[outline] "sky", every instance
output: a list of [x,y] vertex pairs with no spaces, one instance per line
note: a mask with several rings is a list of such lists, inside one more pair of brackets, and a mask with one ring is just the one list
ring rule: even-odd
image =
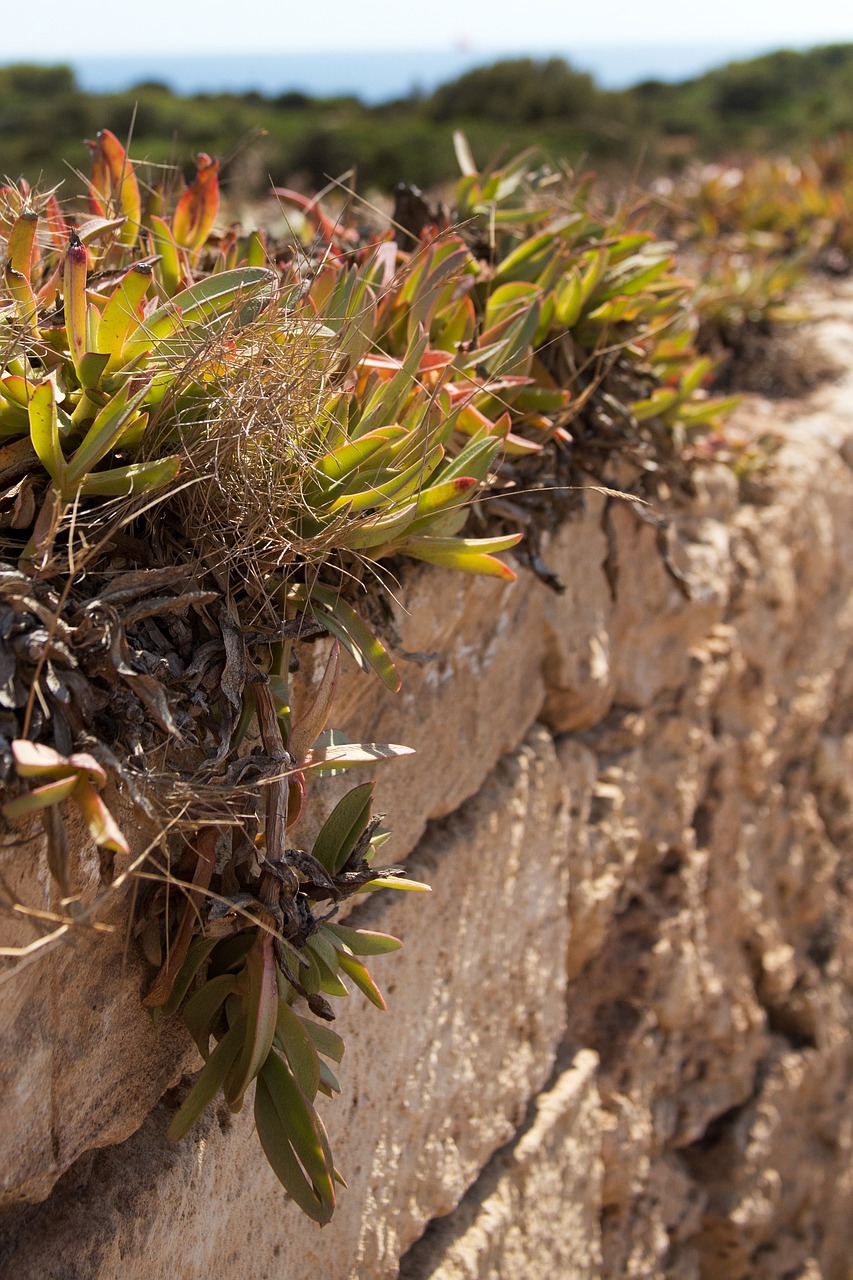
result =
[[853,4],[848,0],[716,0],[711,4],[672,0],[528,0],[521,4],[487,0],[323,0],[315,6],[284,0],[242,0],[236,5],[215,0],[147,0],[141,5],[104,5],[102,0],[39,0],[35,21],[3,22],[0,31],[0,64],[17,60],[57,61],[83,56],[146,53],[159,49],[172,55],[359,50],[463,49],[467,52],[560,50],[570,52],[573,46],[723,43],[750,44],[768,48],[853,41]]

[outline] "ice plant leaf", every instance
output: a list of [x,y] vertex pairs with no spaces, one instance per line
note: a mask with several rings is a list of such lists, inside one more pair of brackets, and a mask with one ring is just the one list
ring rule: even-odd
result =
[[313,1101],[319,1087],[320,1077],[320,1064],[317,1049],[302,1021],[284,1000],[279,1000],[276,1030],[276,1038],[288,1061],[289,1065],[302,1092],[309,1102]]
[[107,367],[110,371],[122,365],[125,339],[131,327],[139,321],[139,308],[151,284],[153,274],[151,264],[136,264],[127,271],[113,291],[99,319],[97,330],[97,351],[109,357]]
[[358,889],[359,894],[369,893],[381,888],[388,888],[406,891],[421,892],[431,892],[431,886],[425,883],[411,880],[404,877],[386,876],[388,877],[379,876]]
[[324,1024],[300,1017],[300,1021],[320,1054],[331,1059],[337,1063],[341,1063],[345,1050],[345,1044],[340,1035]]
[[494,553],[508,549],[518,543],[524,534],[519,533],[500,538],[468,539],[457,538],[419,537],[406,540],[401,549],[405,554],[443,567],[476,574],[499,577],[506,581],[514,581],[517,575],[503,562],[495,558]]
[[[125,360],[129,361],[153,350],[170,338],[197,325],[205,326],[224,316],[236,324],[248,322],[274,296],[275,274],[266,268],[246,267],[217,273],[202,280],[177,294],[168,302],[132,327],[125,344]],[[235,315],[239,303],[241,310]]]
[[80,776],[74,789],[73,797],[85,820],[95,844],[120,853],[128,854],[130,850],[127,841],[117,823],[92,784]]
[[318,941],[318,935],[313,935],[306,945],[306,951],[310,952],[315,963],[320,977],[320,990],[327,995],[339,998],[349,998],[350,992],[338,974],[337,954],[335,953],[330,964],[321,953],[322,940]]
[[170,1141],[177,1142],[185,1135],[219,1093],[225,1078],[240,1051],[245,1031],[245,1024],[239,1021],[230,1029],[219,1043],[199,1075],[190,1091],[168,1127],[167,1136]]
[[6,251],[7,259],[13,270],[23,276],[27,281],[31,281],[31,270],[36,243],[35,238],[39,220],[38,215],[31,209],[24,208],[16,219],[9,234]]
[[[341,1093],[341,1086],[334,1073],[331,1069],[326,1061],[321,1059],[320,1062],[320,1078],[318,1090],[329,1097]],[[341,1182],[336,1170],[336,1181]]]
[[77,784],[76,774],[43,785],[5,803],[2,807],[3,814],[10,819],[22,817],[39,811],[68,799]]
[[196,1044],[203,1058],[209,1059],[209,1040],[223,1005],[228,996],[235,994],[239,988],[237,978],[230,973],[211,978],[188,999],[181,1012],[181,1016]]
[[91,164],[90,183],[93,196],[94,212],[101,213],[105,205],[108,211],[120,213],[126,220],[119,233],[119,243],[129,248],[135,244],[139,232],[141,213],[141,198],[138,184],[132,164],[123,146],[110,130],[104,129],[97,134],[94,142],[89,142]]
[[354,609],[332,588],[315,583],[310,590],[310,600],[323,606],[319,617],[333,634],[337,637],[364,670],[371,667],[391,692],[398,692],[401,682],[396,667],[381,642]]
[[129,399],[130,384],[126,382],[97,415],[82,442],[65,467],[63,488],[71,493],[93,469],[114,447],[142,403],[149,389],[146,384]]
[[338,952],[340,968],[355,984],[359,988],[369,1001],[382,1011],[386,1011],[387,1007],[382,995],[365,966],[356,957],[344,952]]
[[272,934],[263,934],[246,957],[245,974],[248,984],[248,992],[244,1000],[244,1013],[246,1024],[246,1032],[240,1055],[226,1079],[223,1089],[226,1100],[232,1108],[239,1102],[250,1082],[254,1079],[271,1050],[276,1028],[279,1000]]
[[336,805],[318,834],[312,849],[313,854],[329,873],[334,874],[344,865],[369,819],[375,782],[367,782],[350,790]]
[[34,388],[30,397],[28,410],[31,442],[38,457],[55,484],[61,484],[65,461],[60,441],[55,394],[53,385],[50,381],[40,383]]
[[166,296],[171,297],[177,292],[182,277],[181,257],[168,223],[161,217],[152,215],[149,219],[149,233],[152,246],[159,259],[155,266],[156,274]]
[[26,739],[18,739],[12,742],[12,753],[15,761],[16,771],[20,777],[47,777],[75,773],[74,767],[69,764],[68,758],[45,744],[32,742]]
[[86,475],[80,485],[80,492],[85,496],[123,497],[133,494],[151,492],[171,482],[179,474],[181,459],[176,456],[147,463],[132,464]]
[[18,272],[12,267],[11,263],[7,263],[4,269],[3,277],[8,291],[14,302],[19,320],[29,331],[33,337],[37,337],[39,333],[38,320],[38,300],[28,279],[23,273]]
[[261,1077],[287,1131],[289,1140],[312,1184],[316,1195],[331,1210],[334,1206],[334,1194],[331,1159],[327,1161],[325,1134],[314,1110],[301,1092],[290,1069],[278,1053],[273,1051],[265,1064]]
[[[255,1097],[254,1115],[259,1139],[272,1169],[282,1185],[301,1210],[322,1226],[330,1220],[335,1208],[334,1180],[326,1164],[324,1150],[304,1099],[281,1059],[272,1054],[258,1080]],[[294,1104],[295,1094],[301,1101],[301,1114],[297,1116],[298,1101]]]
[[[172,985],[166,1000],[149,1000],[149,996],[142,1002],[151,1007],[156,1007],[161,1003],[164,1016],[169,1016],[179,1008],[195,978],[206,963],[216,944],[216,939],[206,938],[196,935],[191,941],[184,958],[172,980]],[[173,947],[172,955],[177,948]],[[151,989],[156,994],[155,987]]]
[[400,949],[403,945],[401,941],[391,935],[370,931],[350,928],[346,926],[334,924],[328,924],[323,926],[343,943],[355,955],[370,955],[383,954]]
[[72,231],[65,257],[63,279],[63,298],[66,332],[70,349],[75,366],[79,369],[80,363],[87,349],[87,304],[86,291],[88,254],[85,247],[75,232]]
[[175,240],[182,247],[194,252],[204,245],[212,229],[219,207],[218,161],[201,152],[198,157],[197,174],[194,180],[182,193],[177,202],[172,222],[172,228]]

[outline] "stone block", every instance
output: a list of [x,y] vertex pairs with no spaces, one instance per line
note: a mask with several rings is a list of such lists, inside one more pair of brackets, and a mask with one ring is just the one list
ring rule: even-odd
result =
[[401,935],[405,951],[375,960],[371,967],[389,1002],[388,1016],[362,1003],[343,1012],[338,1022],[350,1048],[340,1071],[344,1095],[324,1109],[337,1161],[349,1183],[331,1225],[322,1231],[290,1205],[260,1154],[249,1109],[237,1117],[214,1113],[175,1150],[164,1141],[169,1107],[160,1105],[130,1141],[89,1158],[56,1190],[50,1204],[19,1221],[4,1261],[18,1280],[79,1277],[89,1280],[148,1280],[152,1274],[229,1279],[245,1272],[271,1280],[379,1280],[396,1276],[399,1257],[433,1217],[453,1208],[495,1149],[506,1143],[522,1120],[529,1101],[548,1080],[565,1023],[565,952],[568,938],[567,873],[568,812],[561,774],[549,734],[539,728],[520,751],[504,758],[479,794],[450,819],[432,826],[409,866],[414,876],[433,884],[431,895],[383,893],[359,909],[352,921]]
[[401,1261],[400,1280],[563,1280],[598,1280],[601,1264],[601,1120],[595,1078],[597,1056],[585,1049],[534,1102],[532,1118],[513,1142],[496,1153],[455,1211],[434,1222]]

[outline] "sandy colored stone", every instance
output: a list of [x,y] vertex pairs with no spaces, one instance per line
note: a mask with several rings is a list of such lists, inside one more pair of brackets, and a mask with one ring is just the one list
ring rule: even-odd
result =
[[[150,980],[150,970],[127,935],[132,885],[106,895],[96,918],[104,933],[80,927],[42,955],[7,966],[0,980],[0,1095],[3,1099],[0,1129],[0,1205],[44,1199],[60,1175],[86,1150],[119,1142],[135,1130],[165,1090],[176,1081],[196,1055],[188,1036],[175,1024],[156,1027],[140,1000]],[[25,828],[6,833],[0,846],[0,883],[13,900],[35,910],[64,914],[59,892],[48,871],[41,831]],[[69,811],[71,885],[84,905],[90,905],[98,890],[98,854],[73,811]],[[3,944],[26,948],[41,932],[20,915],[15,923],[4,920]],[[124,825],[139,852],[150,833],[127,821]],[[117,870],[128,860],[117,857]]]
[[200,1275],[229,1280],[245,1271],[249,1254],[256,1277],[366,1280],[395,1276],[399,1257],[432,1217],[451,1210],[492,1154],[513,1135],[529,1103],[549,1077],[564,1026],[568,816],[564,787],[550,737],[538,729],[520,751],[503,759],[480,794],[457,814],[432,828],[412,861],[412,873],[434,885],[432,895],[380,894],[358,912],[359,923],[402,935],[406,949],[370,964],[390,1003],[387,1016],[354,999],[338,1020],[350,1047],[341,1069],[343,1095],[324,1109],[338,1162],[349,1182],[332,1224],[323,1231],[300,1216],[271,1175],[252,1132],[251,1113],[209,1115],[197,1133],[172,1150],[163,1132],[176,1102],[158,1107],[134,1137],[72,1171],[48,1204],[14,1227],[17,1246],[6,1252],[5,1266],[15,1277],[150,1280],[153,1259],[169,1259],[168,1274],[193,1280]]
[[601,1188],[600,1119],[595,1078],[597,1059],[590,1051],[581,1051],[534,1102],[532,1118],[512,1143],[495,1154],[455,1212],[436,1221],[401,1261],[400,1280],[564,1280],[594,1280],[601,1272],[599,1201]]
[[[715,467],[699,475],[695,497],[669,505],[660,530],[623,505],[587,494],[585,515],[557,533],[545,556],[567,584],[560,597],[525,575],[512,588],[415,567],[405,578],[389,644],[404,652],[404,693],[396,698],[355,674],[345,677],[338,722],[360,737],[414,744],[419,755],[379,770],[379,801],[396,833],[390,855],[436,886],[431,899],[379,897],[358,911],[363,922],[403,933],[408,948],[375,964],[391,1013],[350,1009],[341,1018],[351,1040],[340,1099],[326,1110],[339,1161],[351,1182],[333,1224],[321,1233],[287,1205],[258,1154],[249,1114],[211,1113],[191,1141],[171,1150],[162,1136],[181,1090],[153,1104],[183,1068],[184,1043],[154,1031],[137,1005],[144,970],[134,958],[122,969],[117,934],[57,953],[0,989],[5,1096],[14,1100],[5,1164],[13,1196],[39,1198],[68,1169],[44,1206],[7,1212],[0,1258],[10,1277],[85,1280],[259,1276],[260,1280],[388,1280],[429,1221],[448,1215],[407,1258],[441,1240],[436,1276],[562,1274],[554,1237],[522,1230],[533,1201],[549,1204],[562,1177],[565,1222],[578,1225],[594,1280],[850,1280],[849,1223],[853,1218],[853,911],[853,471],[849,463],[853,301],[844,296],[827,330],[851,372],[801,404],[746,402],[744,430],[782,430],[786,444],[736,501],[735,478]],[[3,874],[36,907],[55,901],[37,847],[7,849]],[[562,1077],[538,1100],[556,1056],[589,1064],[582,1090]],[[515,748],[539,715],[560,736],[555,747],[541,730]],[[91,850],[79,874],[93,876]]]
[[853,515],[849,474],[819,435],[800,426],[780,459],[771,502],[741,509],[732,528],[731,598],[722,616],[692,647],[676,688],[651,680],[588,732],[559,746],[568,770],[584,761],[593,778],[579,826],[579,864],[571,897],[569,1024],[576,1041],[600,1053],[599,1087],[604,1111],[603,1276],[743,1280],[788,1276],[850,1277],[843,1244],[853,1208],[847,1115],[853,1095],[853,1051],[850,1044],[851,915],[844,890],[852,871],[846,726],[853,708],[850,681]]
[[[612,699],[609,647],[610,594],[602,564],[606,550],[600,525],[602,497],[590,490],[583,513],[553,535],[542,554],[566,584],[564,593],[556,594],[523,568],[514,584],[406,563],[401,588],[395,594],[391,624],[376,624],[402,676],[402,689],[395,695],[357,670],[348,655],[342,661],[340,685],[333,715],[334,726],[360,741],[403,743],[417,754],[377,767],[377,806],[385,813],[392,836],[387,855],[398,862],[414,848],[428,821],[448,815],[477,792],[502,753],[515,748],[538,717],[558,730],[596,722]],[[329,649],[319,643],[310,649],[296,694],[297,707],[309,698]],[[345,780],[319,794],[309,820],[313,829],[349,783]]]

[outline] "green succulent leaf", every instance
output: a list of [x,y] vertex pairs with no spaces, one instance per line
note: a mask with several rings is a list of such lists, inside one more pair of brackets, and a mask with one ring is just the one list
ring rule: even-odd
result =
[[168,484],[178,476],[181,464],[180,458],[176,456],[160,460],[124,466],[87,474],[80,483],[79,490],[83,496],[120,497],[152,492]]
[[335,1206],[334,1178],[319,1130],[316,1114],[303,1095],[287,1065],[276,1052],[271,1052],[259,1076],[255,1096],[255,1119],[258,1135],[265,1153],[275,1174],[290,1196],[308,1216],[322,1225],[330,1220]]
[[320,1060],[320,1074],[318,1090],[330,1098],[337,1094],[341,1094],[341,1086],[336,1076],[329,1066],[327,1062]]
[[348,998],[350,994],[349,990],[339,976],[338,971],[337,954],[332,947],[328,947],[333,953],[332,962],[328,963],[321,952],[322,940],[318,940],[317,935],[313,935],[306,945],[306,951],[310,954],[312,961],[316,964],[320,979],[320,991],[327,995],[339,998]]
[[191,941],[183,964],[177,975],[168,999],[162,1006],[162,1015],[169,1017],[178,1010],[194,979],[210,956],[217,944],[217,940],[198,936]]
[[33,789],[26,793],[3,804],[2,811],[7,818],[13,819],[23,817],[62,802],[70,797],[78,781],[77,775],[73,774]]
[[345,1045],[341,1036],[326,1025],[301,1017],[299,1019],[320,1054],[331,1059],[337,1063],[341,1063],[345,1050]]
[[249,988],[243,1002],[246,1031],[240,1055],[229,1072],[223,1086],[223,1092],[227,1102],[233,1108],[238,1105],[247,1087],[255,1077],[270,1052],[276,1030],[279,1002],[276,962],[273,947],[273,936],[265,933],[246,956],[245,974]]
[[495,558],[495,554],[516,545],[524,535],[520,533],[501,538],[471,539],[430,537],[426,536],[407,539],[400,549],[407,555],[450,569],[488,576],[495,576],[507,581],[515,581],[516,575],[506,564]]
[[319,1087],[320,1079],[320,1062],[317,1049],[303,1021],[284,1000],[279,1000],[276,1030],[276,1042],[285,1055],[295,1079],[304,1095],[309,1102],[313,1101]]
[[315,582],[310,589],[310,601],[320,606],[318,617],[339,640],[363,670],[372,669],[392,692],[398,692],[401,682],[397,670],[383,645],[358,614],[334,589]]
[[312,853],[330,874],[335,875],[345,864],[369,820],[375,782],[367,782],[350,790],[337,804],[323,825],[314,842]]
[[29,399],[28,411],[31,441],[36,454],[47,472],[56,485],[61,485],[65,462],[60,440],[55,391],[52,383],[48,381],[39,384],[33,389]]
[[105,456],[113,449],[144,400],[148,390],[147,384],[130,398],[130,384],[125,384],[115,395],[111,397],[95,418],[79,447],[68,462],[64,475],[64,488],[72,492]]
[[368,955],[385,954],[400,949],[403,945],[401,941],[391,935],[334,924],[328,924],[324,927],[345,945],[355,955]]
[[356,957],[340,950],[338,953],[340,969],[349,976],[370,1002],[382,1011],[386,1011],[387,1007],[381,993],[366,968]]
[[194,1040],[203,1058],[209,1059],[209,1041],[226,999],[238,991],[237,978],[229,973],[211,978],[188,999],[181,1013],[182,1018]]
[[245,1033],[245,1023],[238,1022],[230,1029],[219,1043],[199,1075],[189,1093],[169,1125],[167,1135],[170,1141],[177,1142],[187,1133],[218,1094],[241,1049]]

